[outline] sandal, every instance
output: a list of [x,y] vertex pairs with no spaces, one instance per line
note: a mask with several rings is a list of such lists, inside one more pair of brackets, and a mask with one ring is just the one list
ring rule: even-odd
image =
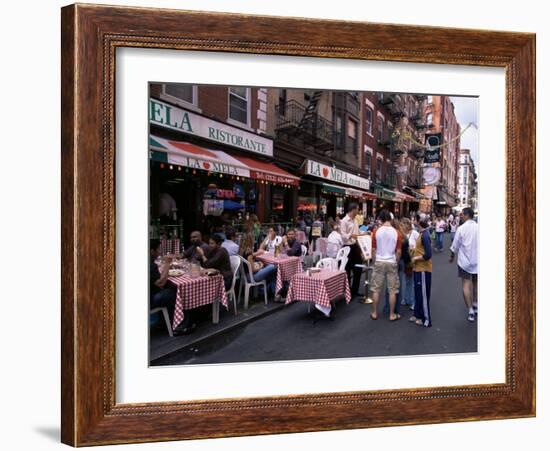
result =
[[423,326],[423,321],[421,319],[417,319],[415,322],[416,325]]
[[400,319],[402,317],[398,314],[395,314],[394,318],[392,320],[391,316],[389,320],[393,322],[394,321],[396,321]]
[[371,320],[376,320],[378,319],[377,315],[375,315],[372,313],[370,313],[370,316]]
[[414,315],[409,318],[409,322],[416,322],[417,320],[417,319]]

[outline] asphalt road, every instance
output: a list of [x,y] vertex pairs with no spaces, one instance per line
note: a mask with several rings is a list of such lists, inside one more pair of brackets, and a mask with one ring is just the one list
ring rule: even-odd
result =
[[[190,349],[185,349],[154,363],[158,365],[201,364],[240,362],[295,360],[381,356],[414,355],[477,352],[477,322],[471,323],[466,320],[467,313],[462,297],[460,280],[457,275],[456,264],[448,264],[448,252],[433,254],[432,292],[431,297],[432,327],[426,328],[414,325],[407,320],[411,313],[406,306],[401,306],[401,321],[390,322],[380,309],[378,321],[372,321],[369,316],[372,306],[359,303],[356,297],[347,305],[342,301],[337,302],[334,320],[314,320],[307,314],[307,303],[294,303],[266,317],[210,339]],[[450,237],[446,234],[445,249],[450,245]]]

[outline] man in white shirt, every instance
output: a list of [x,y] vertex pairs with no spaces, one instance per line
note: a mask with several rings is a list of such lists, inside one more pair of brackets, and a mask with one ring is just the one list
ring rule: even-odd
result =
[[359,227],[355,221],[355,218],[358,212],[358,204],[353,202],[349,204],[347,214],[340,222],[340,232],[343,242],[343,246],[350,246],[350,251],[346,267],[346,271],[348,275],[348,281],[350,280],[353,273],[353,281],[351,285],[351,295],[355,296],[358,294],[362,272],[361,268],[357,268],[355,264],[362,264],[362,256],[361,251],[356,239],[359,234]]
[[454,260],[455,254],[457,254],[458,275],[462,279],[463,295],[466,306],[468,309],[468,319],[471,323],[476,319],[478,302],[477,295],[478,250],[478,224],[473,220],[474,214],[472,208],[464,208],[461,215],[465,221],[457,230],[452,245],[450,249],[451,253],[449,260],[451,264]]
[[372,282],[373,302],[372,306],[371,319],[376,320],[378,317],[377,309],[380,297],[380,292],[385,285],[389,294],[389,318],[391,322],[397,320],[401,317],[396,311],[396,296],[399,291],[398,262],[400,258],[401,246],[401,238],[397,231],[391,224],[391,216],[389,211],[385,209],[380,212],[379,218],[382,223],[380,227],[376,229],[372,236],[372,247],[375,254],[375,262],[372,277]]
[[327,248],[326,252],[328,257],[332,258],[336,258],[338,251],[342,248],[343,244],[343,240],[341,235],[339,231],[339,226],[337,223],[333,223],[331,232],[327,238]]

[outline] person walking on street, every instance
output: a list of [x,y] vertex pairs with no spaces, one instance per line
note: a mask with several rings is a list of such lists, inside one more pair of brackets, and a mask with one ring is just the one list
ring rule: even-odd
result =
[[390,321],[397,321],[401,316],[395,312],[397,294],[399,290],[398,263],[401,251],[401,240],[400,235],[396,229],[392,226],[390,212],[384,208],[380,213],[379,218],[382,224],[372,235],[372,248],[375,259],[375,262],[372,277],[372,288],[373,298],[372,311],[370,316],[373,321],[379,317],[377,312],[381,290],[385,286],[389,293],[389,317]]
[[458,220],[455,218],[454,218],[450,221],[449,226],[450,230],[450,234],[451,244],[454,240],[454,239],[458,226]]
[[455,255],[458,255],[457,260],[458,274],[462,281],[463,296],[468,312],[467,320],[471,322],[475,321],[478,307],[477,290],[478,256],[478,224],[473,220],[474,216],[474,211],[468,207],[462,210],[463,224],[458,228],[450,249],[451,253],[448,263],[453,263]]
[[362,272],[361,268],[358,268],[354,265],[362,263],[362,257],[361,250],[357,242],[357,238],[359,235],[359,228],[355,220],[355,218],[358,212],[358,204],[353,202],[349,204],[347,213],[344,218],[340,221],[340,231],[343,241],[343,246],[350,248],[346,270],[348,277],[348,281],[350,281],[353,274],[353,280],[351,284],[351,295],[355,296],[358,294]]
[[439,253],[443,251],[443,245],[444,231],[445,233],[447,223],[446,222],[442,217],[438,216],[435,223],[436,243],[436,249]]
[[420,326],[431,327],[432,321],[430,310],[431,281],[432,271],[432,260],[431,241],[429,231],[429,225],[426,220],[420,220],[418,224],[420,228],[419,233],[411,259],[413,263],[415,296],[414,315],[408,320]]

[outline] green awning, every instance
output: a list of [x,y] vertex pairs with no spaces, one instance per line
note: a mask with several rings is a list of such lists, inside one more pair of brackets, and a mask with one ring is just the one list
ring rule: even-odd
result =
[[342,196],[345,195],[345,189],[334,185],[327,184],[323,184],[322,186],[322,190],[326,193],[342,195]]

